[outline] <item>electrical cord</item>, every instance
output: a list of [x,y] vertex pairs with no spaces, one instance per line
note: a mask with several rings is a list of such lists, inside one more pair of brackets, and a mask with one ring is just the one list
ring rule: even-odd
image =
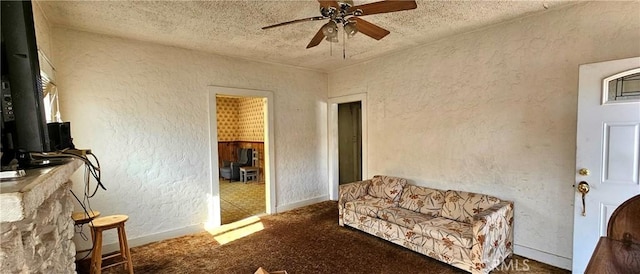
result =
[[61,151],[57,151],[56,154],[36,153],[31,153],[31,155],[40,158],[45,159],[64,158],[59,155],[61,154],[82,160],[89,168],[90,174],[97,180],[97,185],[96,189],[90,197],[93,197],[97,192],[97,188],[99,187],[106,191],[106,189],[101,181],[101,172],[99,162],[97,158],[92,152],[86,153],[91,156],[97,161],[95,166],[88,157],[79,155],[74,153],[66,152],[69,150],[67,149]]
[[95,159],[97,167],[97,177],[96,179],[98,183],[94,191],[88,198],[94,197],[98,190],[98,186],[99,186],[104,190],[106,191],[106,189],[103,184],[102,186],[101,177],[101,173],[100,164],[98,158],[92,153],[88,153],[88,155],[90,155]]
[[[48,155],[44,154],[42,158],[61,158],[60,154],[66,155],[63,157],[72,157],[83,161],[85,165],[84,175],[85,185],[83,189],[83,197],[82,201],[71,189],[70,191],[74,197],[78,202],[86,215],[90,219],[88,223],[93,227],[93,218],[89,217],[92,215],[88,212],[94,213],[90,203],[90,198],[94,197],[100,188],[106,190],[101,180],[101,173],[100,164],[97,156],[90,152],[85,155],[77,155],[79,154],[69,152],[65,149],[57,152],[57,155]],[[83,231],[84,223],[82,224],[76,224],[74,231],[79,234],[83,240],[88,241],[88,238]],[[83,257],[78,260],[84,260],[92,253],[95,247],[95,236],[92,232],[92,245],[90,249],[81,251],[83,252],[87,252],[84,257]],[[94,190],[91,193],[91,176],[95,179],[97,183]],[[90,159],[86,155],[90,155],[92,159]],[[91,161],[95,161],[95,164]]]
[[[70,190],[71,193],[74,197],[79,203],[85,213],[90,219],[89,223],[93,226],[93,218],[90,218],[90,216],[89,212],[85,206],[73,191],[74,190]],[[75,232],[80,234],[83,240],[87,241],[88,239],[86,235],[82,232],[84,224],[74,224],[75,228],[74,230]],[[93,251],[95,247],[94,245],[95,241],[95,234],[94,236],[92,232],[92,245],[90,249],[86,250],[87,254],[79,260],[83,260],[87,258]]]
[[72,153],[66,152],[66,150],[62,150],[64,151],[60,151],[60,154],[64,154],[81,160],[84,162],[90,173],[93,176],[97,183],[97,185],[95,189],[89,198],[92,198],[97,192],[99,187],[106,191],[106,189],[101,181],[101,173],[100,164],[96,156],[90,152],[86,154],[91,156],[96,162],[95,166],[88,157],[84,156],[85,157]]

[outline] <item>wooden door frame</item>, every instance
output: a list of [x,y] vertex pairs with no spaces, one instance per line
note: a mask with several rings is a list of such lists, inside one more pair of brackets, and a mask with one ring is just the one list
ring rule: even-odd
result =
[[356,102],[361,102],[361,107],[362,155],[361,159],[362,165],[362,178],[364,179],[368,178],[368,164],[367,109],[367,94],[365,93],[329,98],[328,103],[328,167],[329,197],[332,200],[338,200],[339,170],[339,166],[338,162],[339,156],[338,141],[338,104]]
[[265,188],[265,208],[268,215],[276,212],[275,167],[274,132],[274,97],[273,92],[269,91],[246,89],[216,86],[210,86],[211,88],[208,94],[209,104],[209,110],[210,170],[210,195],[208,198],[208,216],[207,227],[217,227],[221,225],[221,220],[219,183],[219,171],[217,121],[216,108],[216,95],[227,95],[243,97],[257,97],[266,99],[266,114],[264,117],[265,130],[264,135],[264,158],[265,164],[264,168]]

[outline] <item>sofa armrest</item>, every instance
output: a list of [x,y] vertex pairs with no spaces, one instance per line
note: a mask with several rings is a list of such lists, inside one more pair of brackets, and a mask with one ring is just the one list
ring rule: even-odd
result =
[[475,272],[482,273],[486,273],[488,269],[492,269],[496,266],[502,263],[505,258],[513,254],[513,203],[509,201],[502,201],[483,211],[473,216],[473,242],[471,254],[472,261],[475,266]]
[[338,201],[339,213],[339,225],[344,227],[343,218],[343,212],[345,203],[355,200],[366,195],[368,191],[368,189],[371,184],[371,180],[365,180],[363,181],[359,181],[341,185],[339,187],[339,197]]

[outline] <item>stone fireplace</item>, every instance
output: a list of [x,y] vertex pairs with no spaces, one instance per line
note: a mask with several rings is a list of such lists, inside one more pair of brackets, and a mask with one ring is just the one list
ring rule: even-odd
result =
[[69,178],[81,164],[77,159],[63,165],[37,169],[27,170],[27,175],[17,180],[3,181],[0,185],[0,267],[3,273],[75,273],[75,246],[72,240],[74,233],[74,225],[71,217],[74,207],[73,197],[70,192],[72,183]]

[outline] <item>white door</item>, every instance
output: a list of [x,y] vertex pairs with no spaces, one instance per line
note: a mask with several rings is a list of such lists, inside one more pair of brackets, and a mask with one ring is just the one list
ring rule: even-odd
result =
[[[639,178],[640,134],[640,57],[599,63],[581,65],[579,69],[579,84],[578,107],[576,164],[574,216],[573,253],[572,273],[583,273],[600,237],[605,236],[608,220],[613,212],[621,203],[640,192]],[[587,182],[590,191],[585,195],[584,206],[579,188],[580,182]]]

